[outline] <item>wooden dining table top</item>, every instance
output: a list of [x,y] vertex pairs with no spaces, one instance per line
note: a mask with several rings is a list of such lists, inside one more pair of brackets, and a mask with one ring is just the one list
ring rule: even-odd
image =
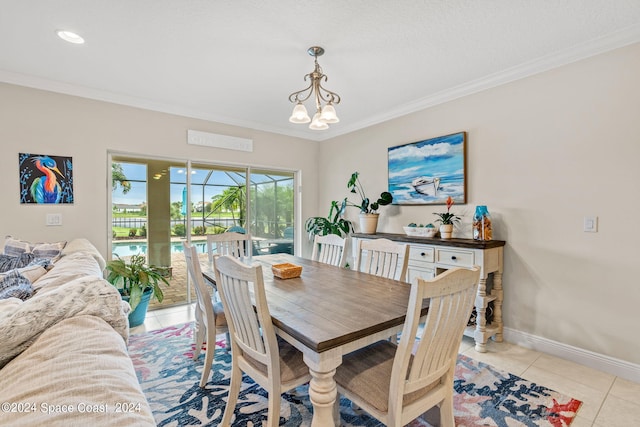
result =
[[[290,335],[314,352],[319,353],[403,324],[406,316],[411,285],[407,283],[330,265],[286,254],[257,255],[244,262],[262,265],[266,296],[273,323],[277,328]],[[285,279],[274,277],[270,266],[282,263],[290,263],[303,267],[300,277]],[[202,271],[208,281],[215,283],[215,274],[211,269]],[[426,302],[422,314],[426,314],[427,309]]]

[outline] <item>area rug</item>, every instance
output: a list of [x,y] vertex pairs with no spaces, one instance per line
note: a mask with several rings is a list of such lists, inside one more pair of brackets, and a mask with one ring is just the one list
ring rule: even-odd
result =
[[[204,352],[197,361],[193,361],[193,323],[187,323],[130,337],[129,352],[143,390],[149,402],[158,426],[217,426],[222,418],[229,386],[231,354],[224,350],[224,335],[220,336],[209,381],[203,390],[198,386],[203,366]],[[456,368],[454,401],[456,426],[472,427],[481,426],[506,427],[521,427],[542,426],[561,427],[570,425],[582,402],[460,354]],[[260,427],[267,418],[267,393],[245,375],[232,426]],[[308,395],[308,386],[301,386],[292,394],[284,394],[281,406],[280,425],[289,427],[310,426],[313,410]],[[363,412],[355,413],[347,399],[342,398],[340,402],[341,425],[348,427],[370,427],[383,425]],[[426,427],[431,425],[426,421],[419,419],[408,425],[415,427]]]

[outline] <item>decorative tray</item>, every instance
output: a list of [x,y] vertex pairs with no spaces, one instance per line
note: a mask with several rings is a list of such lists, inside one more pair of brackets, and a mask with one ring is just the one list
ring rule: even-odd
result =
[[406,235],[410,236],[433,237],[437,234],[438,229],[434,227],[415,227],[403,226]]
[[288,263],[281,264],[276,264],[272,265],[272,271],[275,277],[283,279],[295,278],[300,276],[302,271],[302,267],[294,264]]

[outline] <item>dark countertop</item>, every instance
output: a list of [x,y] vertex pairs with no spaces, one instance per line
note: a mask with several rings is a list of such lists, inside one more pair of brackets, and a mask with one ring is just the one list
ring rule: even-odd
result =
[[372,234],[354,233],[353,232],[352,237],[359,238],[367,238],[371,239],[380,238],[384,238],[395,241],[411,243],[432,245],[456,247],[476,249],[488,249],[505,246],[506,242],[499,240],[493,240],[485,241],[470,239],[465,239],[455,238],[447,239],[413,236],[409,236],[405,234],[381,233]]

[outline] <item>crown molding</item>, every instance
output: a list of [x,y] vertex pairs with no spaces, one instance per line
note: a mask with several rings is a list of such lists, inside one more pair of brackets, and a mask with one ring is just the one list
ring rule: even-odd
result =
[[611,34],[576,45],[571,48],[542,57],[433,94],[348,125],[344,124],[322,132],[311,132],[305,129],[270,125],[218,116],[173,105],[159,103],[139,98],[31,76],[0,70],[0,81],[13,84],[49,91],[144,109],[187,117],[314,141],[324,141],[445,103],[460,98],[553,69],[622,47],[640,42],[640,24],[624,28]]

